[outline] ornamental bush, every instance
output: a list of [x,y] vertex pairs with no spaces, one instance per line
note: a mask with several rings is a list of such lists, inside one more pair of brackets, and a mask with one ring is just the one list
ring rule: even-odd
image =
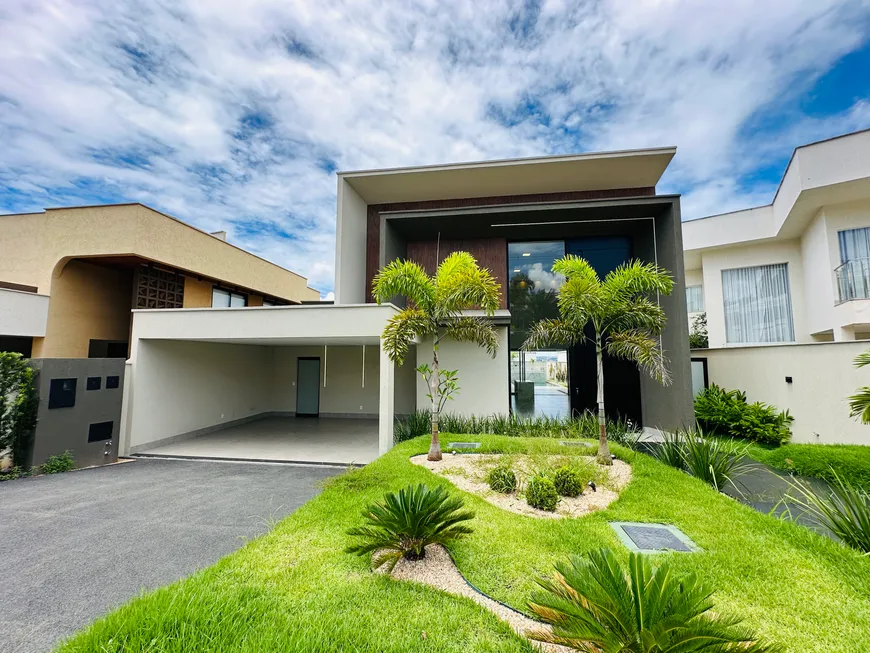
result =
[[564,466],[556,470],[553,481],[555,489],[559,495],[567,497],[576,497],[582,493],[584,485],[584,481],[580,473],[576,468],[569,466]]
[[714,384],[696,396],[694,406],[696,419],[705,433],[742,439],[774,445],[787,443],[791,436],[790,425],[794,418],[786,411],[778,412],[776,408],[762,402],[748,403],[744,392],[737,390],[725,390]]
[[540,472],[531,477],[525,489],[527,504],[535,508],[551,512],[555,511],[556,506],[559,500],[559,495],[553,481],[545,474]]
[[486,480],[489,486],[492,490],[500,493],[507,494],[514,492],[517,488],[517,479],[515,474],[512,470],[509,465],[499,465],[488,472]]

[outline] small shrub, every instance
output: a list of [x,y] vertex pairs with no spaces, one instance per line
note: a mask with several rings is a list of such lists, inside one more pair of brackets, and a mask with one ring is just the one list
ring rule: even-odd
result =
[[400,443],[416,437],[429,434],[431,431],[431,412],[428,410],[417,410],[404,418],[396,418],[394,430],[394,439],[395,443]]
[[362,543],[347,547],[346,552],[362,555],[373,553],[372,565],[375,569],[384,565],[389,573],[400,559],[419,560],[425,557],[425,547],[431,544],[440,544],[446,546],[472,532],[471,527],[461,523],[473,519],[474,513],[462,510],[464,506],[463,500],[457,497],[451,497],[443,487],[429,488],[425,485],[420,484],[406,487],[397,493],[387,493],[382,501],[371,505],[362,512],[367,524],[347,530],[347,535],[362,538]]
[[663,441],[657,444],[652,451],[654,457],[663,463],[681,470],[685,468],[684,451],[684,445],[681,437],[679,433],[673,433],[665,432]]
[[701,313],[694,318],[692,322],[691,331],[689,337],[689,347],[692,349],[704,349],[708,347],[709,343],[706,313]]
[[499,465],[488,472],[486,479],[489,486],[492,490],[500,493],[507,494],[514,492],[517,488],[517,479],[515,474],[508,465]]
[[745,393],[738,390],[725,390],[713,384],[697,396],[694,403],[695,416],[702,429],[707,433],[775,445],[787,443],[791,436],[790,426],[794,418],[786,411],[778,412],[775,407],[759,402],[748,404]]
[[711,598],[714,592],[694,574],[678,575],[667,557],[654,567],[650,557],[631,553],[626,568],[610,549],[602,549],[557,565],[553,577],[537,580],[541,590],[532,595],[528,607],[543,622],[553,625],[552,631],[537,630],[530,633],[530,638],[587,652],[616,651],[623,653],[649,653],[655,651],[681,651],[697,653],[758,653],[780,651],[780,647],[762,641],[737,618],[715,610]]
[[554,512],[559,499],[559,495],[553,482],[548,476],[542,473],[537,473],[530,478],[525,491],[527,504],[533,507],[550,512]]
[[721,491],[728,482],[732,482],[739,474],[743,466],[742,459],[745,451],[730,446],[721,440],[707,437],[694,429],[678,432],[676,437],[681,437],[683,464],[683,469],[693,476]]
[[5,472],[0,472],[0,482],[5,481],[14,480],[26,477],[30,475],[26,470],[19,466],[15,466],[10,468]]
[[52,474],[66,472],[75,468],[75,460],[71,452],[67,450],[62,454],[51,456],[39,467],[42,474]]
[[583,478],[576,468],[569,466],[564,466],[555,471],[553,483],[556,490],[559,495],[567,497],[575,497],[581,494],[583,490],[584,484]]
[[829,496],[821,496],[814,492],[812,488],[803,482],[793,482],[789,497],[804,509],[838,537],[845,544],[866,554],[870,554],[870,494],[840,476],[833,469],[828,473],[833,479]]

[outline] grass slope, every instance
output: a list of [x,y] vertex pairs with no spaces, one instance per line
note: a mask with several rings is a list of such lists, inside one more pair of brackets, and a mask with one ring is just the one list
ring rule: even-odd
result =
[[829,445],[807,444],[789,444],[781,447],[771,448],[755,445],[749,448],[748,453],[752,458],[776,468],[805,476],[832,480],[831,467],[842,477],[870,492],[870,447],[862,445]]
[[[333,479],[322,493],[269,532],[207,570],[133,601],[84,630],[61,647],[62,652],[276,651],[533,651],[529,644],[511,633],[507,626],[470,601],[371,574],[364,559],[342,553],[349,540],[343,531],[360,521],[359,510],[386,492],[420,480],[433,485],[450,483],[407,461],[409,456],[427,451],[426,437],[404,443],[368,467]],[[717,609],[739,612],[761,633],[785,645],[787,651],[856,653],[870,651],[870,560],[798,526],[754,512],[688,476],[648,458],[613,447],[618,454],[634,457],[634,478],[622,497],[604,512],[573,520],[542,520],[506,512],[474,496],[464,495],[477,514],[474,534],[454,547],[458,565],[473,584],[495,597],[523,610],[536,574],[549,573],[554,561],[607,544],[628,557],[606,522],[611,519],[672,522],[689,534],[705,551],[694,555],[670,554],[679,571],[695,571],[716,588]],[[475,435],[491,451],[566,452],[553,441]]]

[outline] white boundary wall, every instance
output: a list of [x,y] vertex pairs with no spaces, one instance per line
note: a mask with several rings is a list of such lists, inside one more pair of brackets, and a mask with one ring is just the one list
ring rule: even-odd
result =
[[[781,410],[787,409],[794,418],[792,441],[797,443],[844,444],[870,444],[870,425],[864,425],[849,416],[848,398],[859,386],[870,385],[870,368],[855,369],[852,363],[855,356],[870,347],[870,341],[796,344],[699,350],[691,351],[692,358],[707,358],[709,381],[727,389],[745,390],[748,402],[761,401],[774,405]],[[785,376],[792,377],[792,383],[786,383]]]

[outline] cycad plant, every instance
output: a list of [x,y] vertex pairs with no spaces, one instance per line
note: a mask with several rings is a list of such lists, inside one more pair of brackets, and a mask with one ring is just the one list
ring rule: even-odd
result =
[[832,479],[830,492],[826,495],[817,493],[804,482],[794,482],[788,496],[791,501],[799,506],[838,537],[843,543],[866,554],[870,554],[870,494],[865,490],[853,484],[838,474],[835,469],[829,468]]
[[[850,413],[850,417],[858,417],[863,424],[870,424],[870,386],[862,386],[856,390],[855,394],[849,397]],[[870,365],[870,349],[856,356],[854,360],[854,364],[856,368],[860,368]]]
[[431,544],[448,545],[473,531],[464,522],[473,519],[474,513],[463,510],[464,504],[462,499],[450,496],[443,487],[429,488],[425,485],[420,484],[403,488],[396,494],[387,492],[382,501],[371,505],[362,512],[367,524],[347,530],[348,535],[363,538],[360,543],[346,548],[347,552],[362,555],[373,553],[372,566],[376,568],[386,565],[385,569],[390,573],[401,558],[419,560],[425,557],[425,547]]
[[[673,288],[673,280],[668,272],[653,264],[633,261],[621,265],[601,280],[590,264],[583,258],[568,255],[554,262],[552,272],[566,277],[558,293],[559,318],[542,320],[533,325],[523,346],[527,350],[535,350],[553,346],[568,347],[589,341],[595,346],[597,365],[597,395],[599,438],[598,461],[602,464],[612,464],[606,434],[603,357],[605,352],[614,357],[632,361],[658,381],[666,385],[671,383],[659,337],[666,323],[665,313],[654,299],[655,294],[669,294]],[[593,334],[587,337],[586,326],[591,325]]]
[[655,568],[646,556],[632,553],[626,570],[608,548],[589,553],[587,557],[573,557],[569,563],[557,564],[555,575],[537,582],[543,589],[533,595],[528,605],[533,614],[553,627],[551,632],[541,630],[528,633],[532,638],[589,653],[758,653],[781,650],[776,646],[763,642],[748,628],[741,625],[741,619],[713,611],[712,590],[704,586],[694,574],[679,578],[666,559]]
[[[439,438],[439,417],[446,401],[458,390],[457,371],[440,370],[438,354],[440,342],[446,337],[459,341],[472,342],[484,348],[494,358],[498,347],[497,333],[487,318],[499,308],[500,296],[499,286],[488,270],[479,267],[474,257],[465,252],[456,252],[447,256],[439,265],[434,276],[429,276],[416,262],[396,260],[385,266],[376,276],[373,282],[373,296],[378,303],[387,301],[396,296],[406,297],[408,306],[388,321],[382,335],[382,345],[392,361],[401,366],[411,346],[418,339],[430,338],[432,343],[432,365],[425,364],[415,368],[427,382],[431,407],[431,442],[428,459],[433,461],[442,459]],[[483,309],[484,317],[463,315],[464,310]]]

